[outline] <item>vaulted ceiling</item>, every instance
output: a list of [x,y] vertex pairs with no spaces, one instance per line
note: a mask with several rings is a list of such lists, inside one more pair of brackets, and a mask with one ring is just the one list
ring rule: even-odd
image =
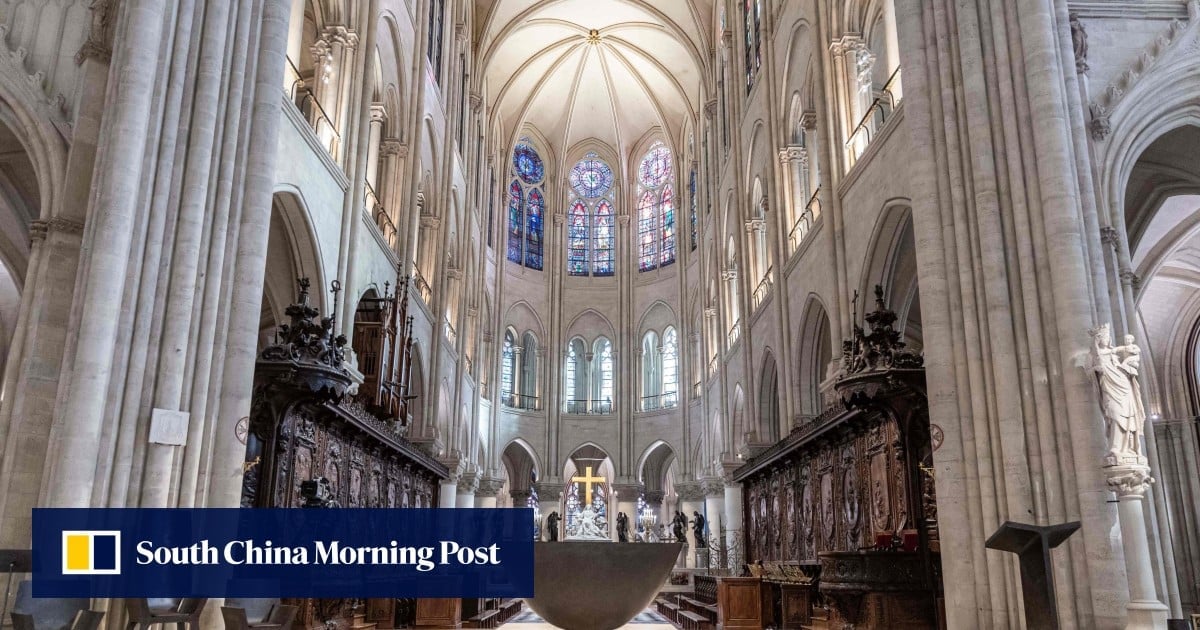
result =
[[625,156],[633,143],[657,126],[677,141],[684,120],[702,109],[701,87],[712,33],[712,0],[476,0],[477,41],[488,86],[489,104],[503,121],[506,137],[526,124],[534,126],[558,155],[590,138],[612,147]]

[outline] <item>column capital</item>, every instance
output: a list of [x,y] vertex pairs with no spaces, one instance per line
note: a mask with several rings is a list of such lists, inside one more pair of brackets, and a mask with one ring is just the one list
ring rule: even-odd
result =
[[784,164],[788,164],[794,162],[798,162],[803,166],[808,164],[808,153],[806,147],[795,145],[788,145],[778,150],[779,161]]
[[534,483],[538,495],[539,501],[556,501],[561,500],[563,492],[563,484],[555,480]]
[[631,215],[625,214],[621,215],[618,215],[617,219],[619,224],[623,227],[629,227],[631,220]]
[[642,485],[635,483],[611,483],[610,487],[616,495],[620,501],[636,501],[637,497],[642,493]]
[[399,138],[391,137],[382,139],[380,146],[380,154],[383,156],[396,156],[400,158],[406,158],[408,154],[408,147]]
[[55,232],[67,234],[82,234],[84,226],[82,222],[77,221],[61,217],[54,217],[46,220],[37,219],[30,222],[30,237],[32,241],[44,240],[49,234]]
[[382,124],[387,118],[387,113],[386,109],[382,103],[372,103],[369,107],[370,123],[378,123]]
[[422,228],[426,228],[437,229],[440,225],[440,218],[435,216],[427,215],[422,215],[420,218],[420,224]]
[[749,233],[766,230],[765,219],[759,218],[753,218],[745,221],[745,230]]
[[844,54],[855,50],[860,47],[865,47],[862,37],[857,33],[845,33],[842,37],[834,39],[829,46],[830,52],[835,56]]
[[513,489],[509,491],[509,496],[512,498],[512,507],[525,507],[532,494],[530,490],[526,489]]
[[479,480],[475,495],[478,497],[496,497],[506,481],[504,479],[485,477]]
[[554,225],[561,225],[565,223],[565,214],[560,212],[552,214]]
[[1109,489],[1114,492],[1119,500],[1142,499],[1147,491],[1156,481],[1151,475],[1150,467],[1142,465],[1119,465],[1105,467],[1104,472]]
[[482,96],[476,91],[473,90],[468,93],[468,100],[471,111],[478,112],[482,105]]
[[815,111],[811,110],[806,110],[801,114],[800,123],[801,127],[806,130],[815,130],[817,125],[817,116]]
[[702,501],[705,497],[705,493],[701,484],[696,482],[684,482],[675,484],[675,491],[680,500],[690,502]]
[[354,30],[342,25],[330,25],[325,28],[319,41],[323,40],[329,44],[340,44],[347,48],[355,48],[359,42],[359,36]]
[[715,118],[717,111],[718,101],[714,98],[706,102],[704,108],[704,113],[706,118],[711,119]]
[[465,473],[458,479],[457,486],[458,492],[464,494],[471,494],[476,492],[479,487],[481,480],[475,471],[470,471]]
[[720,478],[707,478],[700,480],[700,485],[706,497],[715,498],[723,498],[725,489],[725,484]]
[[656,509],[661,506],[665,498],[665,492],[661,490],[648,490],[643,493],[643,498],[646,503]]

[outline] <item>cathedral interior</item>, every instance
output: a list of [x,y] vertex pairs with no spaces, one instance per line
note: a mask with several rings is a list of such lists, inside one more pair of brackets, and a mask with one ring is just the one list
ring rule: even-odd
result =
[[[241,507],[532,508],[539,541],[583,536],[637,544],[671,539],[688,543],[648,616],[684,628],[1023,628],[1043,608],[1059,628],[1200,628],[1200,88],[1200,0],[0,0],[0,548],[29,548],[33,507]],[[307,628],[478,627],[521,618],[519,602],[304,600],[296,624]],[[1023,560],[1005,547],[1022,525],[1045,530],[1078,524],[1053,546],[1048,599],[1034,607]],[[137,614],[105,601],[109,628]]]

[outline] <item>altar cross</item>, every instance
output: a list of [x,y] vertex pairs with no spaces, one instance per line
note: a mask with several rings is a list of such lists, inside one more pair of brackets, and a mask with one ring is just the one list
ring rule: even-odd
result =
[[571,478],[572,482],[584,483],[585,493],[585,505],[589,507],[592,503],[593,491],[593,485],[601,483],[607,480],[602,476],[597,475],[593,477],[593,470],[592,466],[586,466],[584,477],[576,476]]

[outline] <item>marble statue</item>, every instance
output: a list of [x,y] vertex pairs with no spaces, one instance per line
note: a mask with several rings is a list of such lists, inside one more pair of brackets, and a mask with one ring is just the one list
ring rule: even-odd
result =
[[1126,335],[1122,346],[1112,346],[1109,323],[1091,331],[1093,339],[1090,360],[1090,366],[1097,376],[1101,398],[1101,407],[1105,422],[1108,445],[1106,464],[1111,465],[1126,463],[1142,463],[1141,438],[1146,418],[1137,377],[1140,366],[1140,349],[1136,344],[1132,335]]
[[558,540],[558,525],[561,519],[557,511],[552,511],[550,515],[546,519],[546,526],[548,534],[547,540],[552,542]]
[[704,534],[706,519],[698,511],[694,511],[693,530],[697,548],[702,548],[706,546],[706,542]]
[[601,518],[589,504],[583,508],[576,519],[567,536],[567,540],[608,540],[608,538],[601,529]]
[[629,542],[629,520],[627,516],[624,512],[619,512],[617,518],[617,524],[618,542]]

